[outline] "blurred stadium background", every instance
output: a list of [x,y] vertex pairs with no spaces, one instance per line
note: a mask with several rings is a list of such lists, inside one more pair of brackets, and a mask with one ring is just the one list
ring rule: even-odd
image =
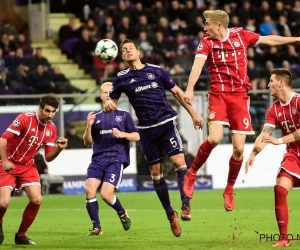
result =
[[[69,152],[55,163],[49,165],[50,174],[64,175],[64,192],[69,185],[72,193],[83,192],[84,173],[91,156],[91,149],[84,149],[79,141],[84,130],[87,112],[100,110],[99,95],[99,85],[105,81],[112,81],[116,73],[126,67],[119,57],[109,63],[102,63],[93,53],[96,42],[104,38],[112,39],[118,44],[127,37],[136,41],[142,50],[142,61],[161,65],[167,70],[178,85],[184,90],[187,84],[188,75],[193,62],[194,54],[200,38],[203,34],[204,20],[202,14],[205,9],[223,9],[230,15],[230,26],[240,26],[263,35],[276,34],[286,36],[300,36],[300,1],[258,1],[176,0],[147,1],[85,0],[0,0],[0,132],[2,133],[19,112],[35,110],[39,98],[43,93],[54,92],[60,96],[61,104],[55,122],[59,129],[59,134],[69,138]],[[300,85],[299,44],[274,48],[261,47],[257,48],[249,48],[249,76],[252,84],[250,108],[254,130],[258,133],[262,126],[266,109],[273,101],[267,89],[270,69],[276,67],[287,67],[293,72],[295,91]],[[185,144],[187,164],[190,164],[207,132],[206,125],[202,131],[193,131],[191,120],[185,111],[177,103],[172,96],[168,95],[170,102],[178,112],[178,124]],[[139,145],[132,144],[133,165],[129,173],[128,184],[132,189],[125,187],[124,191],[140,190],[149,176]],[[206,119],[206,106],[209,77],[205,68],[195,88],[196,92],[194,104],[196,111]],[[219,174],[212,171],[207,166],[199,172],[199,188],[222,188],[215,183]],[[221,150],[230,156],[230,133],[226,129]],[[170,186],[174,173],[167,157],[164,163],[166,176],[170,177]],[[119,107],[134,113],[125,97],[120,99]],[[214,157],[219,159],[206,164],[222,166],[227,163],[227,158]],[[79,169],[65,171],[69,159]],[[263,178],[260,186],[270,186],[272,182]],[[247,142],[252,143],[256,136],[248,136]],[[280,158],[281,151],[276,155]]]

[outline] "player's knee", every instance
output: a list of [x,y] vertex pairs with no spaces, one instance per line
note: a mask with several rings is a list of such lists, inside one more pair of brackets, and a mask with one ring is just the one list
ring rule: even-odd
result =
[[208,140],[211,145],[215,147],[216,146],[221,142],[222,138],[223,137],[215,136],[209,136]]
[[103,200],[104,201],[109,204],[110,204],[113,198],[113,194],[104,192],[101,192],[100,195]]
[[233,151],[233,154],[234,158],[239,159],[243,158],[244,147],[242,146],[240,147],[235,147]]
[[7,208],[10,202],[10,200],[8,197],[7,199],[2,197],[0,201],[0,208]]
[[41,204],[42,200],[42,196],[38,196],[30,198],[30,202],[34,204]]

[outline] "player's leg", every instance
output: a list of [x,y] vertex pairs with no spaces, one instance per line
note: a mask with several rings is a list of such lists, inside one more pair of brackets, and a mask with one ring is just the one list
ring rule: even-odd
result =
[[287,200],[287,196],[289,191],[294,185],[294,178],[284,170],[282,168],[277,177],[276,185],[274,186],[275,206],[275,210],[276,218],[280,235],[280,239],[274,246],[274,247],[278,247],[289,246],[290,242],[287,237],[288,233],[288,222],[289,216]]
[[228,174],[227,183],[223,194],[224,200],[224,207],[226,211],[231,211],[235,208],[234,207],[233,188],[241,168],[243,162],[243,158],[244,146],[246,138],[246,135],[240,134],[232,134],[233,153],[229,161],[229,170]]
[[244,145],[246,139],[246,135],[254,134],[251,124],[251,119],[249,111],[249,97],[244,93],[237,93],[235,94],[227,94],[224,98],[226,102],[231,134],[233,149],[233,153],[229,161],[229,169],[226,187],[223,194],[224,200],[224,207],[226,211],[232,211],[234,208],[233,187],[235,183],[241,168],[243,160]]
[[197,171],[202,167],[207,160],[213,149],[219,144],[223,137],[223,124],[216,123],[212,123],[210,124],[209,125],[209,132],[208,139],[201,144],[192,165],[184,178],[184,183],[183,190],[186,196],[191,199],[193,197],[194,191],[194,185],[196,178]]
[[102,199],[117,212],[118,217],[119,217],[122,224],[124,230],[128,231],[131,225],[131,221],[126,210],[125,210],[120,201],[115,195],[114,193],[115,189],[118,189],[120,184],[122,180],[123,170],[123,164],[119,163],[110,163],[106,170],[102,185],[100,194]]
[[88,178],[85,183],[86,185],[85,189],[86,197],[86,209],[92,222],[92,228],[88,234],[86,235],[91,236],[102,235],[103,233],[100,222],[99,215],[99,206],[96,195],[97,194],[97,190],[101,183],[98,179],[94,178]]
[[92,163],[88,167],[87,171],[86,180],[85,194],[86,192],[86,209],[92,222],[92,228],[88,234],[86,235],[91,236],[99,235],[103,234],[99,217],[99,205],[97,199],[97,190],[101,183],[100,179],[101,180],[104,174],[102,170],[99,166]]
[[29,228],[35,219],[40,208],[40,207],[42,200],[41,190],[41,186],[37,183],[31,182],[28,186],[24,186],[23,189],[27,195],[29,202],[26,207],[23,213],[22,220],[17,233],[15,235],[15,244],[24,245],[25,245],[36,244],[26,236],[26,233]]

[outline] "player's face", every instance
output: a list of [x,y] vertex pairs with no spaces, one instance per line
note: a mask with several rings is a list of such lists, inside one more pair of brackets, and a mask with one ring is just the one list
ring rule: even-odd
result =
[[109,94],[111,89],[112,89],[112,86],[103,86],[102,89],[101,95],[100,97],[104,105],[108,100],[110,100]]
[[212,22],[210,18],[207,18],[205,23],[204,30],[206,34],[207,34],[210,39],[217,39],[219,37],[220,31],[220,25],[216,24],[213,22]]
[[46,106],[42,109],[43,108],[39,107],[39,111],[38,116],[40,122],[44,124],[49,123],[51,123],[52,122],[54,117],[56,113],[56,109],[53,107],[49,105],[44,105]]
[[276,79],[276,75],[274,74],[272,74],[270,78],[269,84],[268,85],[270,92],[271,95],[275,97],[278,97],[278,94],[282,88],[283,85],[282,80],[278,80]]
[[133,43],[127,43],[123,45],[121,51],[122,55],[122,59],[126,62],[130,62],[138,60],[140,53],[138,49],[137,49]]

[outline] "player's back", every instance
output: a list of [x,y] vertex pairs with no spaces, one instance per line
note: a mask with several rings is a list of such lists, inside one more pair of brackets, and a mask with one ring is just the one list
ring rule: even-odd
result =
[[226,37],[222,41],[211,39],[206,35],[201,39],[197,52],[196,57],[206,57],[210,76],[210,86],[212,91],[237,92],[247,92],[250,88],[249,79],[247,75],[248,70],[247,67],[248,63],[247,54],[247,50],[248,46],[257,44],[260,38],[259,35],[245,30],[241,28],[230,28]]

